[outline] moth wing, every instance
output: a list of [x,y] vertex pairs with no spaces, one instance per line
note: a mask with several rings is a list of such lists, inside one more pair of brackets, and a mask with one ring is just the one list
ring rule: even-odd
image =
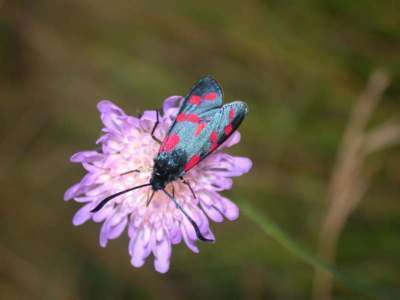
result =
[[185,130],[180,131],[179,135],[184,137],[182,142],[177,145],[177,149],[181,149],[185,151],[187,155],[187,162],[184,167],[184,171],[187,172],[205,158],[212,153],[232,135],[242,122],[248,111],[247,105],[244,102],[238,101],[233,102],[207,112],[202,115],[202,123],[197,124],[195,128],[187,126]]
[[237,129],[247,113],[247,105],[239,101],[233,102],[222,106],[223,100],[223,92],[216,80],[209,76],[202,79],[194,86],[186,97],[176,118],[161,145],[159,153],[168,153],[177,150],[185,156],[185,161],[184,172],[188,171],[206,157],[213,152]]
[[179,123],[185,120],[194,122],[194,121],[199,119],[204,114],[210,111],[221,107],[223,102],[223,94],[222,89],[216,80],[210,76],[206,76],[200,80],[195,84],[187,95],[181,107],[176,119],[170,128],[167,135],[168,137],[171,133],[181,130],[177,128],[175,128],[184,125]]

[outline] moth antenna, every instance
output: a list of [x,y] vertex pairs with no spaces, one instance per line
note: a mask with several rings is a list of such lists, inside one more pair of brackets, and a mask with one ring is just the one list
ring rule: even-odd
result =
[[104,207],[104,205],[110,201],[111,200],[121,195],[131,191],[151,185],[152,184],[149,183],[141,185],[131,188],[121,191],[109,196],[101,201],[95,208],[90,211],[93,213],[99,211],[100,209]]
[[174,203],[178,209],[182,212],[192,225],[196,233],[197,238],[202,241],[207,242],[212,242],[215,240],[211,239],[208,239],[206,238],[202,235],[198,226],[196,223],[183,208],[176,200],[173,196],[164,189],[163,190],[163,191]]

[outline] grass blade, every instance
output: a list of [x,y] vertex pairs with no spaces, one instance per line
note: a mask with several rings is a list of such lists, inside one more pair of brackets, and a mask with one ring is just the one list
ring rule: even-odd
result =
[[345,274],[332,265],[329,264],[314,255],[299,244],[291,237],[275,222],[252,207],[247,202],[241,201],[240,205],[242,213],[259,226],[263,232],[280,244],[290,252],[298,257],[311,266],[330,272],[335,278],[348,288],[358,292],[373,299],[400,299],[400,296],[388,291],[379,289],[372,288],[368,285]]

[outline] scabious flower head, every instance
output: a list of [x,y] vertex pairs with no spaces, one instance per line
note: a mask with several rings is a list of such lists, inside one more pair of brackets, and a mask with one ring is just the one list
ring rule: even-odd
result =
[[[117,238],[127,229],[129,237],[129,252],[133,266],[141,267],[150,254],[154,254],[154,267],[158,272],[165,273],[169,269],[172,246],[183,241],[195,254],[199,251],[195,243],[197,238],[194,228],[172,201],[163,192],[156,192],[150,204],[146,206],[148,198],[152,191],[150,186],[124,194],[107,203],[102,209],[94,213],[91,212],[101,200],[113,194],[132,187],[148,183],[151,177],[152,168],[160,146],[151,136],[151,131],[156,121],[156,111],[145,111],[141,117],[134,117],[125,114],[123,110],[111,102],[104,99],[97,104],[104,126],[103,135],[97,140],[100,150],[78,152],[71,157],[71,163],[81,163],[87,172],[81,181],[65,191],[64,200],[72,199],[83,204],[73,218],[73,225],[80,225],[90,219],[96,222],[103,222],[100,234],[100,245],[104,248],[109,240]],[[210,155],[185,175],[197,197],[194,197],[188,187],[180,181],[171,182],[167,188],[171,190],[173,185],[176,199],[197,224],[203,236],[210,239],[214,239],[208,219],[221,223],[224,218],[235,221],[239,214],[238,207],[228,199],[218,193],[232,187],[232,177],[239,176],[249,171],[252,165],[248,158],[234,156],[221,152],[225,147],[229,147],[239,142],[240,134],[236,131],[217,151]],[[162,140],[176,116],[183,99],[180,95],[166,98],[155,135]],[[132,170],[141,170],[133,173]]]

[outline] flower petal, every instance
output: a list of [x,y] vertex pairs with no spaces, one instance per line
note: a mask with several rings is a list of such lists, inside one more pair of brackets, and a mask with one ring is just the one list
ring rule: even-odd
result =
[[178,108],[180,107],[182,103],[181,103],[184,99],[185,98],[179,95],[172,95],[174,96],[170,96],[164,100],[163,105],[163,110],[165,114],[169,109],[174,108]]
[[109,232],[108,239],[115,239],[120,236],[126,227],[127,223],[127,218],[125,217],[121,222],[111,228]]
[[172,244],[179,244],[181,242],[182,238],[182,233],[180,228],[176,225],[175,224],[173,228],[170,232],[170,239]]
[[182,102],[185,99],[181,96],[171,96],[164,100],[163,106],[163,110],[164,114],[168,116],[171,112],[170,111],[171,109],[175,111],[175,110],[181,106]]
[[166,273],[169,269],[170,264],[170,260],[160,259],[155,259],[154,262],[154,266],[156,271],[160,273]]
[[163,273],[167,272],[169,268],[169,264],[171,253],[171,244],[168,238],[164,236],[164,237],[161,241],[157,243],[153,249],[153,252],[155,257],[154,264],[155,268],[158,272]]
[[94,222],[98,222],[97,223],[104,221],[107,218],[112,214],[114,213],[114,208],[111,206],[106,206],[99,210],[98,212],[94,213],[92,218]]
[[152,122],[152,123],[156,122],[157,118],[157,111],[153,110],[147,110],[145,111],[144,111],[140,119],[141,120],[148,120]]
[[91,218],[92,214],[90,211],[93,209],[93,203],[90,203],[80,208],[76,213],[73,218],[73,221],[72,221],[75,226],[78,226],[82,224]]
[[195,242],[197,239],[197,237],[193,227],[187,219],[186,218],[182,221],[181,225],[182,235],[186,245],[187,245],[187,247],[195,253],[199,253],[199,250],[195,243]]
[[122,125],[123,119],[126,116],[123,110],[114,104],[110,101],[106,100],[102,100],[97,104],[98,109],[101,113],[101,118],[106,128],[115,133],[119,133]]
[[81,184],[79,183],[77,183],[75,184],[69,188],[67,190],[64,194],[64,201],[67,201],[73,198],[77,195],[80,188],[81,188]]
[[[234,159],[234,163],[233,163],[235,167],[239,172],[235,173],[236,174],[232,176],[240,176],[247,172],[251,169],[252,165],[252,161],[248,158],[246,157],[234,156],[233,159]],[[236,175],[237,174],[239,175]]]
[[223,147],[231,147],[236,144],[240,142],[241,138],[241,135],[239,131],[235,131],[224,143],[222,146]]
[[95,151],[80,151],[82,152],[78,152],[71,156],[70,161],[74,163],[89,162],[90,162],[101,159],[102,157],[102,156],[99,152]]
[[144,231],[140,229],[140,232],[136,237],[135,239],[131,239],[129,248],[130,250],[131,260],[131,264],[135,267],[140,267],[145,263],[145,259],[150,255],[153,242],[154,238],[152,234],[151,237],[150,241],[144,239]]
[[143,243],[140,238],[139,239],[138,237],[133,245],[133,250],[131,256],[131,263],[133,266],[138,268],[144,265],[145,261],[145,251]]
[[98,104],[97,103],[97,107],[100,113],[114,113],[112,112],[123,114],[123,111],[111,101],[109,100],[100,100]]
[[220,200],[222,203],[224,207],[223,213],[228,220],[232,221],[238,218],[239,214],[239,210],[238,206],[225,197],[221,197]]
[[175,120],[176,117],[179,112],[181,104],[183,103],[184,98],[179,96],[173,96],[177,98],[172,98],[172,96],[170,101],[164,105],[164,107],[163,112],[164,110],[163,118],[164,126],[165,126],[167,130],[172,124]]
[[215,207],[206,205],[202,203],[201,205],[208,217],[212,219],[213,221],[217,222],[221,222],[223,221],[223,217],[221,214]]

